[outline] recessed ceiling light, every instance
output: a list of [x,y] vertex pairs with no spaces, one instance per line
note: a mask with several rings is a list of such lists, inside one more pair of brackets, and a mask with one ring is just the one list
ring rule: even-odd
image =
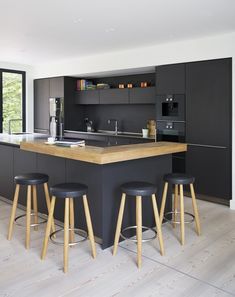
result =
[[105,31],[107,33],[114,32],[115,30],[115,28],[111,27],[110,28],[106,28]]
[[75,18],[77,19],[73,19],[73,23],[75,24],[80,23],[83,21],[82,18]]

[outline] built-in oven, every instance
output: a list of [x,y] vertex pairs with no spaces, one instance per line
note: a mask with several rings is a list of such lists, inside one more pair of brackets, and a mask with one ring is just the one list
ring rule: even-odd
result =
[[[156,120],[157,126],[157,141],[165,141],[178,142],[185,143],[185,95],[177,94],[173,95],[158,95],[157,98]],[[172,155],[172,171],[174,172],[185,173],[185,153],[177,153]]]
[[181,94],[173,94],[169,95],[158,95],[157,98],[157,120],[172,121],[185,121],[185,95]]

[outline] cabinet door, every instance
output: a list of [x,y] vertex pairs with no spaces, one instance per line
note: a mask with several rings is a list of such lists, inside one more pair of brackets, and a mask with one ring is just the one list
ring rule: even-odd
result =
[[50,97],[62,97],[63,99],[64,95],[64,77],[57,77],[55,78],[51,78],[49,79],[50,87]]
[[75,102],[76,100],[76,104],[86,104],[84,105],[91,104],[99,104],[100,99],[99,98],[99,90],[86,90],[82,91],[78,91],[76,94],[76,97]]
[[13,147],[4,145],[0,145],[0,164],[1,162],[0,171],[0,195],[5,198],[10,199],[12,200],[13,198],[14,182],[13,184]]
[[44,132],[48,132],[49,128],[49,79],[39,79],[34,81],[34,129],[38,131]]
[[[21,174],[32,172],[36,172],[36,153],[24,151],[19,148],[14,148],[14,167],[13,165],[14,171],[14,176]],[[25,206],[26,204],[27,191],[27,187],[23,186],[20,188],[19,201],[20,204]],[[40,206],[40,201],[38,201],[38,202]],[[39,210],[40,212],[40,207]]]
[[223,149],[213,148],[198,146],[188,146],[188,150],[186,153],[186,172],[193,175],[195,178],[195,189],[196,193],[224,199],[228,200],[231,199],[231,170],[230,153],[228,149]]
[[186,140],[188,143],[199,144],[206,144],[229,147],[231,138],[231,114],[232,110],[231,105],[232,101],[231,94],[231,59],[217,59],[219,60],[214,60],[191,63],[187,64],[186,69]]
[[130,103],[135,104],[155,104],[156,99],[155,98],[155,87],[149,87],[145,88],[137,88],[129,89],[130,99]]
[[100,90],[100,104],[128,104],[129,102],[129,90],[127,89],[107,89],[105,90]]
[[167,65],[157,66],[156,69],[156,90],[157,94],[184,94],[185,92],[185,64],[175,64],[173,65]]

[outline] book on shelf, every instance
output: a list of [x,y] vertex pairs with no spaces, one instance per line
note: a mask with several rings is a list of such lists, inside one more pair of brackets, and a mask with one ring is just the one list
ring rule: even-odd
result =
[[96,84],[95,86],[91,80],[82,79],[78,79],[80,80],[77,80],[77,89],[78,91],[83,90],[92,90],[96,89]]

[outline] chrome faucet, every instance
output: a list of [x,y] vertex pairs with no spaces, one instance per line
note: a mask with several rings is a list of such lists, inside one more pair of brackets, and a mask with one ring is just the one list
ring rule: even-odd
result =
[[8,122],[8,134],[12,134],[11,127],[11,123],[14,122],[19,121],[23,121],[23,119],[10,119]]
[[114,131],[117,136],[118,132],[118,120],[116,119],[110,119],[107,121],[109,125],[113,122],[115,123],[115,130]]

